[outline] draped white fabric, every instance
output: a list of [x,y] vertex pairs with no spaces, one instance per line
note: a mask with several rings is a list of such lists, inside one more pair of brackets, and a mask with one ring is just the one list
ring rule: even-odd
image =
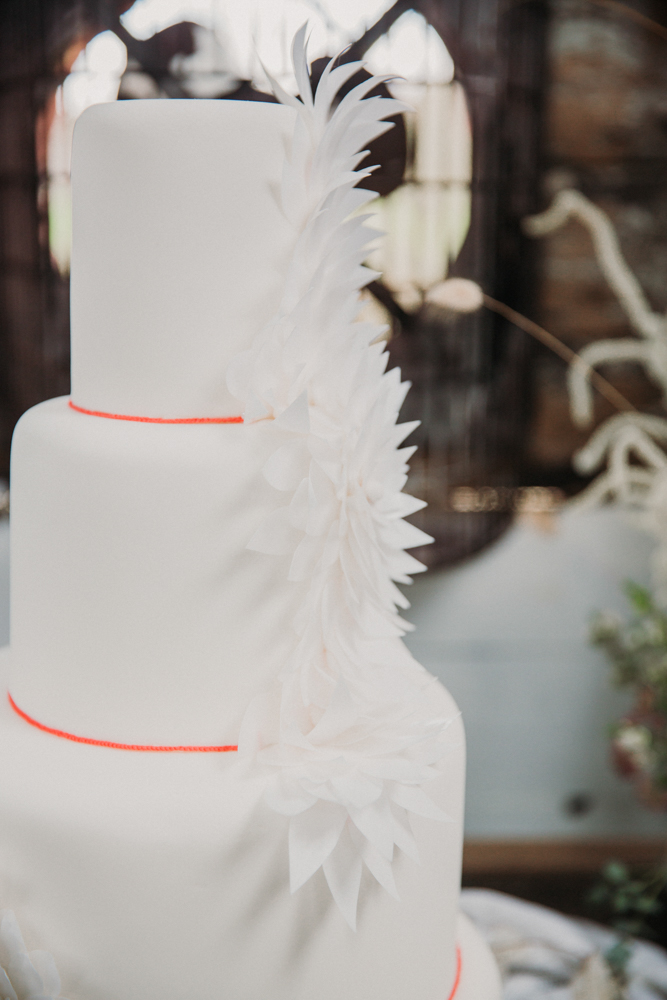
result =
[[[461,908],[482,934],[492,948],[502,974],[504,1000],[618,1000],[618,990],[603,956],[619,939],[612,930],[587,921],[573,919],[549,909],[497,892],[479,889],[465,889],[461,895]],[[626,1000],[657,1000],[667,993],[667,954],[663,949],[644,941],[635,941],[627,968],[628,983],[625,993]]]

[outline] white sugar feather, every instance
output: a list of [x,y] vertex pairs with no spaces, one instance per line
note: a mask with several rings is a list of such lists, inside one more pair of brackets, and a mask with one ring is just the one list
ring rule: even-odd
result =
[[357,322],[360,290],[377,275],[362,264],[378,234],[366,227],[361,208],[376,195],[355,186],[373,170],[359,167],[371,142],[393,126],[384,119],[406,110],[398,100],[368,95],[388,78],[372,77],[355,86],[336,104],[339,89],[359,71],[361,63],[327,64],[313,96],[309,79],[304,26],[293,40],[293,62],[300,98],[290,96],[273,81],[275,96],[298,111],[291,150],[282,177],[282,207],[296,234],[280,308],[249,349],[232,362],[228,376],[229,389],[243,402],[245,421],[262,420],[265,434],[280,433],[263,475],[287,501],[256,529],[249,547],[263,552],[291,554],[290,581],[309,581],[304,602],[294,620],[294,648],[273,688],[248,708],[238,747],[271,774],[267,800],[275,810],[290,816],[290,879],[294,890],[321,868],[346,921],[354,927],[362,862],[391,895],[397,895],[391,866],[396,846],[416,857],[408,813],[443,818],[421,787],[439,773],[432,766],[447,750],[441,736],[449,721],[434,717],[428,682],[400,642],[409,627],[396,611],[410,605],[394,584],[425,568],[404,549],[430,543],[430,536],[403,519],[423,507],[423,502],[402,493],[413,448],[400,446],[419,423],[396,424],[408,386],[396,368],[386,373],[387,356],[380,326]]

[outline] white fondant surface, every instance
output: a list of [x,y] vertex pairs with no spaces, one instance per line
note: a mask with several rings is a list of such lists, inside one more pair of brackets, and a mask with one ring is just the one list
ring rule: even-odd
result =
[[[267,807],[262,775],[233,754],[131,752],[78,744],[36,731],[0,700],[0,904],[14,909],[29,946],[53,953],[68,1000],[445,1000],[453,985],[462,832],[464,748],[463,728],[450,695],[433,684],[433,716],[454,717],[439,776],[425,788],[450,821],[412,818],[422,865],[400,854],[393,866],[400,904],[365,872],[356,934],[344,921],[319,870],[294,896],[289,894],[287,819]],[[30,410],[16,427],[12,463],[11,658],[0,666],[0,692],[9,684],[17,704],[43,724],[93,739],[139,744],[200,745],[236,743],[239,722],[252,697],[277,674],[293,644],[292,622],[306,585],[287,583],[288,559],[247,550],[249,537],[282,500],[260,475],[267,458],[280,442],[260,425],[178,425],[125,422],[81,415],[57,398]],[[223,382],[228,360],[243,349],[275,308],[294,236],[278,208],[277,187],[293,113],[275,105],[165,101],[99,106],[86,111],[77,125],[74,158],[74,248],[72,278],[73,399],[79,406],[113,413],[168,418],[232,415],[238,411]],[[472,1000],[486,990],[493,974],[470,980],[477,961],[465,959],[459,996]]]
[[[44,947],[54,955],[68,1000],[374,1000],[447,1000],[453,980],[462,828],[464,749],[460,719],[450,728],[452,748],[440,764],[443,776],[428,784],[429,795],[450,815],[452,821],[412,820],[421,856],[420,866],[401,855],[395,868],[401,902],[394,901],[370,876],[362,891],[357,932],[350,931],[329,893],[321,871],[293,896],[288,892],[287,818],[279,817],[261,801],[262,781],[249,778],[233,755],[140,753],[85,746],[38,732],[16,716],[2,698],[0,714],[0,900],[15,911],[29,948]],[[457,709],[443,688],[441,711],[454,715]],[[5,684],[4,652],[0,660],[0,686]]]
[[463,913],[459,913],[457,924],[457,940],[461,953],[461,976],[454,1000],[500,1000],[502,993],[502,984],[499,970],[496,961],[490,948],[477,929]]
[[224,379],[229,360],[246,346],[277,306],[284,281],[284,270],[295,236],[279,208],[278,195],[285,149],[295,121],[292,109],[270,103],[209,100],[148,100],[96,105],[86,110],[76,123],[72,159],[73,233],[71,294],[72,394],[77,405],[104,412],[174,418],[237,414],[238,404],[229,393]]
[[282,501],[259,473],[269,453],[260,425],[161,425],[110,420],[75,413],[62,397],[39,405],[23,415],[15,432],[12,451],[11,592],[12,693],[18,705],[45,724],[94,739],[147,744],[226,744],[236,742],[240,720],[251,698],[278,673],[293,643],[292,623],[300,598],[300,585],[287,582],[287,560],[246,550],[246,544],[261,520]]

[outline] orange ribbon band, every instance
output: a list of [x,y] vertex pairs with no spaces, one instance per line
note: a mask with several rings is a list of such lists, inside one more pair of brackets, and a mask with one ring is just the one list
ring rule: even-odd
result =
[[8,691],[7,696],[10,706],[19,717],[32,726],[41,731],[73,742],[96,746],[129,751],[150,752],[235,752],[239,749],[237,745],[206,746],[164,745],[143,745],[120,743],[89,738],[75,735],[62,730],[47,726],[34,719],[17,706],[10,693]]
[[462,955],[460,947],[457,945],[456,952],[456,966],[455,977],[451,992],[449,996],[448,1000],[454,1000],[460,983],[462,968]]
[[[7,696],[10,706],[19,717],[32,726],[45,733],[78,743],[128,751],[153,752],[234,752],[238,750],[238,745],[208,746],[176,746],[142,745],[119,743],[78,736],[40,723],[18,707],[11,695],[8,691]],[[457,945],[456,952],[456,967],[453,985],[448,1000],[454,1000],[460,984],[462,969],[462,958],[461,949]]]
[[68,404],[71,409],[82,414],[110,419],[137,422],[164,424],[243,424],[243,416],[216,417],[188,418],[165,418],[138,416],[111,413],[103,411],[91,410],[77,405],[70,399]]

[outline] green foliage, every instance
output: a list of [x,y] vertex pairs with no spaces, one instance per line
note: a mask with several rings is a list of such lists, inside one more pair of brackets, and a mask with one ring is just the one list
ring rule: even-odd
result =
[[627,983],[627,967],[633,951],[632,938],[636,937],[651,938],[655,936],[649,919],[664,911],[663,895],[667,886],[667,865],[662,865],[650,871],[641,877],[634,876],[622,862],[611,861],[604,867],[599,881],[590,892],[588,902],[591,907],[600,913],[619,934],[618,939],[604,956],[614,978],[621,987]]
[[626,589],[634,615],[628,623],[623,623],[617,618],[608,614],[600,614],[594,619],[591,634],[593,643],[603,649],[611,663],[614,681],[618,687],[636,686],[642,688],[650,688],[655,694],[654,706],[660,711],[667,711],[667,614],[655,605],[649,592],[635,584],[627,583]]
[[591,636],[593,643],[605,652],[610,662],[613,681],[617,687],[634,689],[637,696],[637,707],[615,726],[612,734],[619,770],[628,776],[641,774],[644,778],[644,799],[654,806],[661,806],[660,797],[667,793],[667,613],[655,604],[649,591],[633,583],[627,583],[625,589],[631,605],[632,615],[627,623],[610,614],[600,614],[593,621]]
[[632,944],[625,938],[620,938],[617,942],[603,954],[613,976],[620,985],[625,985],[627,982],[627,970],[630,959],[632,956]]
[[[617,687],[633,689],[636,706],[614,725],[611,733],[615,762],[620,773],[635,780],[638,793],[646,805],[667,810],[667,612],[656,605],[649,591],[629,581],[624,587],[633,613],[627,623],[610,614],[599,614],[594,621],[591,633],[592,642],[605,652],[611,665],[613,679]],[[588,901],[620,935],[605,957],[611,971],[620,986],[625,985],[628,961],[632,955],[632,937],[652,937],[656,917],[664,913],[667,896],[667,861],[640,876],[633,874],[622,862],[610,861],[603,870],[600,879],[589,895]]]
[[652,931],[646,919],[663,911],[663,904],[659,897],[667,885],[667,869],[662,866],[642,877],[634,877],[623,863],[612,861],[607,864],[603,870],[600,881],[594,886],[589,896],[589,903],[597,909],[605,912],[611,925],[623,935],[650,937]]
[[649,591],[631,581],[626,581],[625,590],[635,611],[639,615],[649,615],[655,612],[655,607]]

